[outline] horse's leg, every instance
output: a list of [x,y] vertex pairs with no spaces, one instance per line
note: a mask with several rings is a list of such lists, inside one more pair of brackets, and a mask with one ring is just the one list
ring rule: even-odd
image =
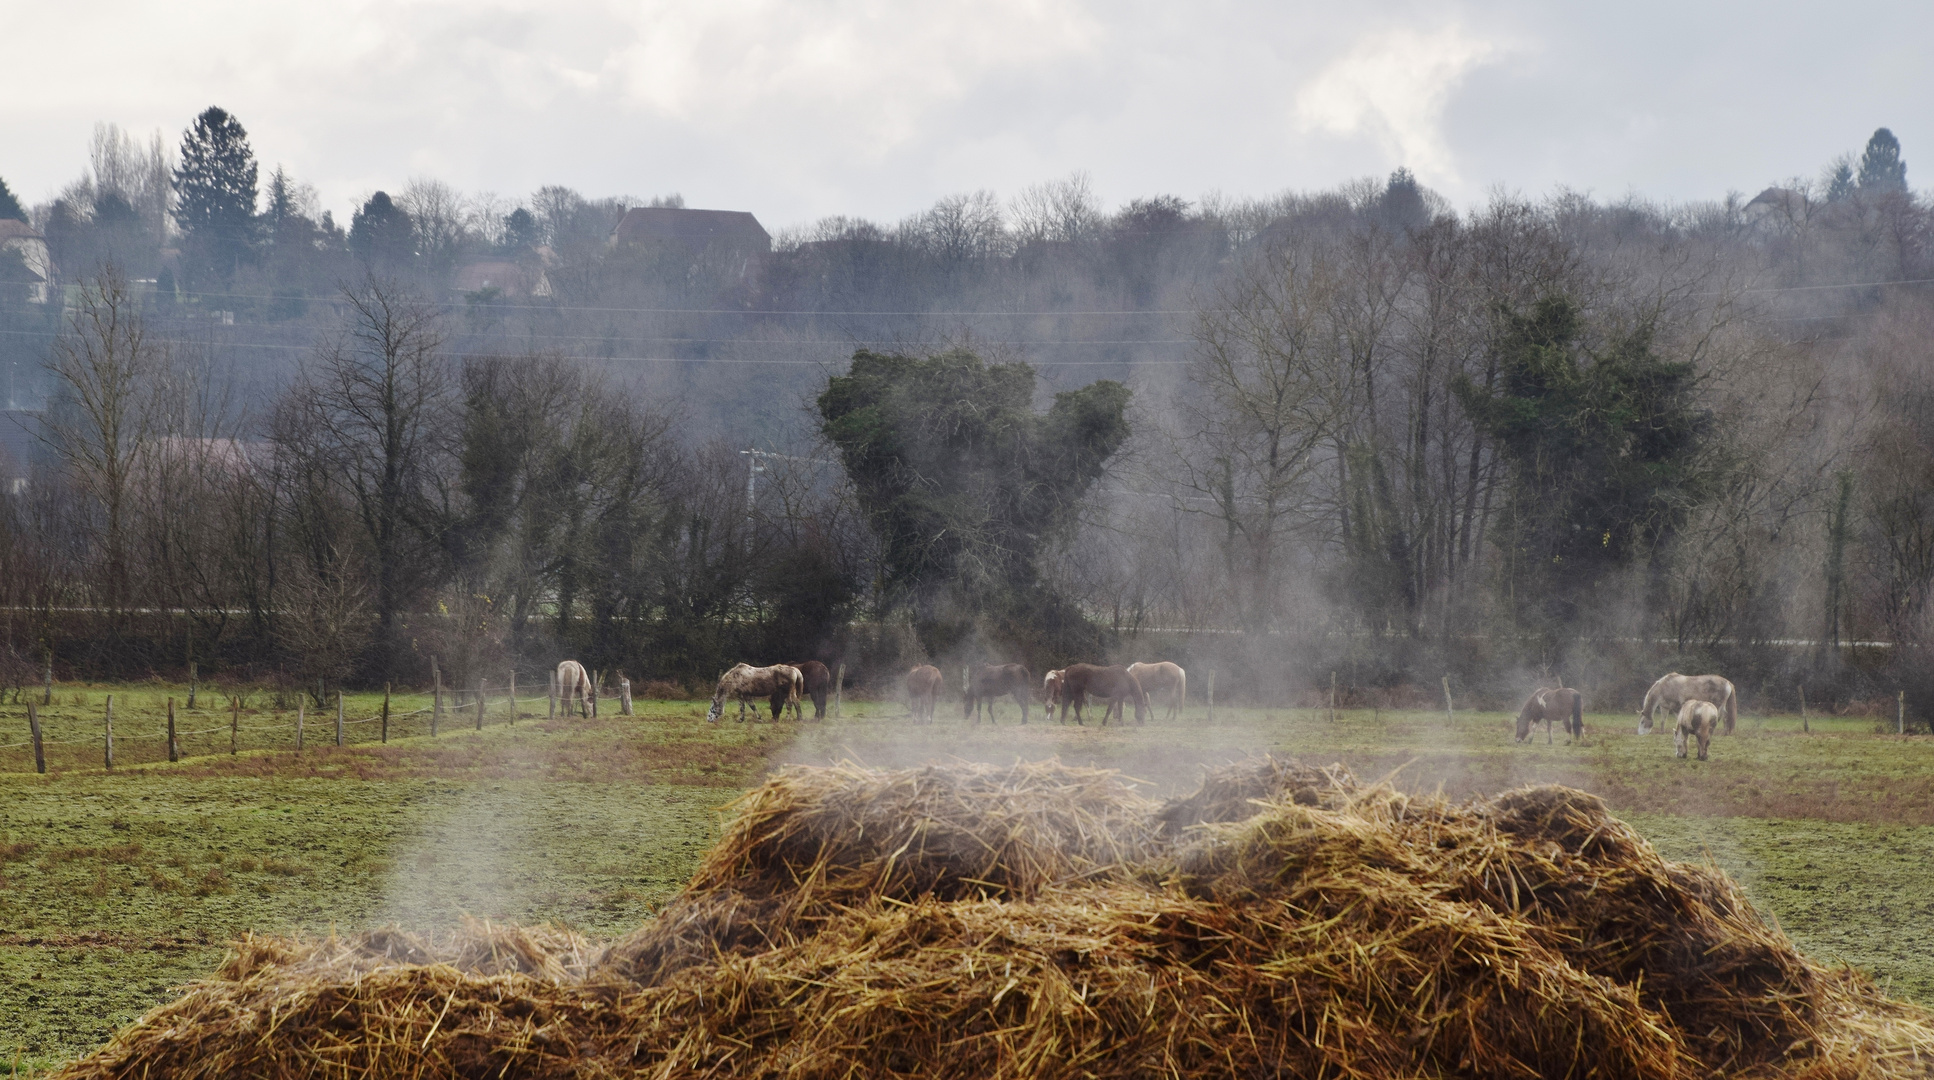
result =
[[1028,687],[1009,692],[1021,709],[1023,715],[1022,726],[1028,725],[1031,700],[1031,687]]

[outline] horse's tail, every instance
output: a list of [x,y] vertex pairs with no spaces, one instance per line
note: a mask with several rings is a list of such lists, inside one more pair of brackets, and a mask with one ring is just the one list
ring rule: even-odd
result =
[[1178,714],[1186,703],[1186,695],[1187,677],[1186,670],[1178,665],[1177,690],[1177,702]]
[[1727,696],[1725,706],[1725,732],[1729,735],[1733,733],[1736,721],[1737,709],[1737,694],[1736,687],[1728,681],[1727,686]]

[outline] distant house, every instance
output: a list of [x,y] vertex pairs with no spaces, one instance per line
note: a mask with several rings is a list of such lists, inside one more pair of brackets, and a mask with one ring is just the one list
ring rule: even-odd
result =
[[1758,226],[1769,221],[1775,224],[1803,220],[1810,210],[1808,197],[1805,192],[1779,187],[1768,187],[1747,203],[1742,212],[1743,221],[1750,226]]
[[44,237],[25,222],[10,218],[0,220],[0,252],[14,252],[18,254],[25,271],[29,302],[45,304],[48,300],[50,280],[54,277],[50,253]]
[[771,253],[771,237],[751,212],[658,207],[639,207],[627,210],[609,235],[606,247],[613,249],[642,249],[685,259],[694,264],[705,263],[734,271],[742,279],[750,277]]
[[466,263],[458,268],[453,284],[454,291],[468,297],[498,296],[509,299],[549,298],[553,290],[541,265],[526,266],[508,259],[484,259]]

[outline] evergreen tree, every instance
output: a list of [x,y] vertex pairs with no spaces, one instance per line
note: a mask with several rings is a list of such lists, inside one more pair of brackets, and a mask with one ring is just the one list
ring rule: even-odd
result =
[[1579,307],[1567,297],[1546,297],[1527,314],[1507,314],[1499,343],[1500,377],[1490,392],[1461,377],[1452,388],[1479,431],[1497,446],[1508,467],[1509,485],[1505,524],[1495,535],[1506,550],[1510,589],[1529,628],[1553,637],[1574,623],[1581,610],[1607,610],[1605,598],[1592,595],[1610,571],[1635,564],[1673,531],[1685,507],[1710,485],[1704,450],[1714,419],[1695,400],[1697,374],[1692,364],[1659,358],[1647,331],[1640,329],[1615,337],[1594,354],[1583,347],[1584,327]]
[[27,220],[27,214],[4,180],[0,177],[0,219],[15,219],[23,221]]
[[279,164],[272,174],[266,192],[266,205],[264,217],[272,235],[278,232],[283,224],[298,213],[294,185]]
[[1384,222],[1395,230],[1416,228],[1428,223],[1431,215],[1421,186],[1408,168],[1399,168],[1389,176],[1386,187],[1379,200],[1378,211]]
[[835,445],[881,546],[882,581],[888,603],[909,605],[924,646],[936,658],[957,651],[981,631],[1035,660],[1090,656],[1101,642],[1073,604],[1054,595],[1040,578],[1037,558],[1054,539],[1073,527],[1075,506],[1128,435],[1126,386],[1105,380],[1057,394],[1046,415],[1034,412],[1035,369],[1023,363],[988,364],[965,350],[922,359],[857,352],[847,375],[833,377],[818,402],[823,432]]
[[396,270],[406,267],[413,260],[415,240],[412,220],[407,212],[396,205],[386,192],[378,191],[353,215],[348,241],[351,252],[373,268]]
[[221,274],[231,273],[247,254],[253,228],[257,196],[258,168],[244,128],[235,118],[216,106],[202,112],[185,133],[174,178],[177,200],[174,217],[205,265]]
[[1890,130],[1884,127],[1876,130],[1869,140],[1860,160],[1858,170],[1858,186],[1863,193],[1876,194],[1906,190],[1905,164],[1901,157],[1900,143]]
[[536,246],[541,242],[542,234],[540,224],[527,208],[519,207],[510,213],[504,220],[503,249],[508,253],[518,253]]
[[1828,203],[1837,203],[1844,202],[1852,196],[1855,190],[1855,181],[1852,163],[1848,154],[1836,158],[1829,168],[1826,180],[1825,198]]

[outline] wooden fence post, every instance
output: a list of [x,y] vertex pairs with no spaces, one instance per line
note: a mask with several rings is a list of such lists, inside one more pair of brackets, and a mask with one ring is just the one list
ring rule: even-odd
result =
[[1333,669],[1332,676],[1332,683],[1329,708],[1329,722],[1333,724],[1336,720],[1337,704],[1338,695],[1337,686],[1337,674]]
[[189,683],[189,690],[185,707],[190,710],[194,710],[197,697],[198,685],[198,662],[191,660],[188,665]]
[[1798,690],[1803,733],[1810,731],[1804,688],[1804,684],[1800,684]]
[[558,690],[556,674],[552,671],[548,680],[548,695],[547,720],[556,720]]
[[52,651],[50,647],[45,653],[44,666],[44,690],[42,706],[51,706],[52,683]]
[[296,752],[301,753],[304,747],[304,733],[306,698],[298,697],[298,714],[296,720]]
[[590,718],[599,718],[599,697],[602,690],[604,674],[601,670],[593,675],[590,691],[590,702],[589,706]]
[[29,701],[28,706],[28,716],[37,774],[44,774],[46,770],[41,728],[36,707],[33,702]]
[[844,675],[844,667],[843,662],[838,664],[834,680],[832,712],[833,718],[837,720],[842,718],[842,699]]
[[231,755],[237,754],[238,748],[240,695],[231,696]]
[[1447,725],[1454,723],[1454,712],[1448,674],[1441,678],[1446,707]]
[[620,684],[621,714],[625,716],[633,716],[633,710],[631,690],[631,683],[630,678],[620,675]]
[[516,688],[516,676],[513,668],[509,676],[509,723],[514,724],[518,716]]
[[381,716],[382,717],[380,726],[381,730],[380,741],[386,744],[389,732],[391,693],[391,684],[386,683]]
[[339,689],[336,712],[335,737],[336,745],[340,747],[344,745],[344,695]]
[[112,711],[113,694],[109,694],[106,698],[104,710],[105,741],[104,746],[104,769],[111,770],[114,766],[114,757]]
[[479,731],[483,730],[485,721],[485,684],[481,674],[478,679],[477,690],[476,717],[476,729]]
[[167,703],[167,738],[168,760],[172,762],[178,762],[180,758],[176,727],[175,698],[169,697]]
[[433,682],[433,706],[430,733],[434,738],[437,734],[442,706],[442,689],[440,671],[437,662],[436,657],[432,656]]
[[1904,689],[1897,692],[1897,734],[1904,735]]

